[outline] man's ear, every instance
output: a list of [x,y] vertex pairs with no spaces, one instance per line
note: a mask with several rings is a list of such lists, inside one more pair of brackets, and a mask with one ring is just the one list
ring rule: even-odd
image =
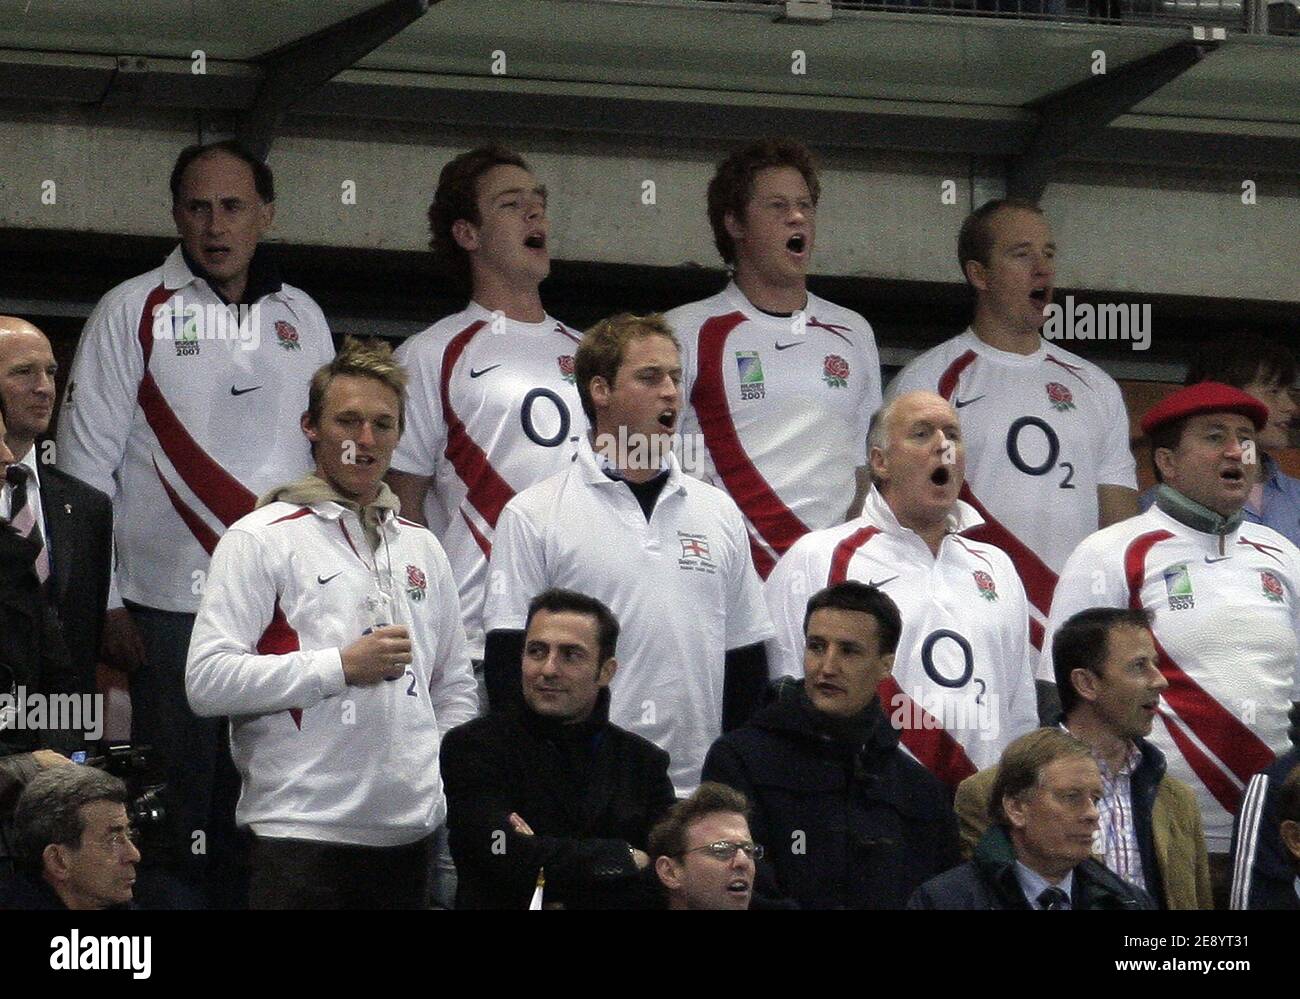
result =
[[598,686],[603,687],[608,686],[617,671],[618,665],[616,658],[611,656],[603,662],[599,668],[597,676],[597,682]]
[[1099,677],[1093,670],[1084,668],[1077,668],[1072,670],[1069,679],[1076,693],[1080,699],[1090,702],[1095,701],[1099,695]]
[[1280,822],[1280,835],[1284,845],[1296,860],[1300,863],[1300,821],[1287,819]]
[[259,238],[272,228],[275,212],[275,202],[264,202],[258,209],[258,222]]
[[604,376],[598,375],[592,377],[589,383],[589,393],[594,407],[599,410],[607,407],[612,390],[612,386]]
[[1002,801],[1003,810],[1012,826],[1018,829],[1023,829],[1027,823],[1025,815],[1025,804],[1020,795],[1004,795]]
[[468,252],[478,250],[480,243],[479,228],[466,219],[457,219],[451,226],[451,236],[458,246]]
[[979,261],[973,259],[967,261],[964,273],[971,285],[978,291],[986,291],[988,286],[986,265]]
[[1160,473],[1162,480],[1168,481],[1174,473],[1173,452],[1172,448],[1152,448],[1152,456],[1153,462]]
[[681,886],[680,874],[676,863],[672,858],[665,856],[660,856],[655,859],[655,872],[661,883],[670,890],[679,890]]
[[869,452],[869,465],[873,478],[881,481],[882,483],[887,480],[885,455],[883,449],[872,446]]
[[738,241],[743,239],[745,231],[743,220],[737,217],[736,213],[728,211],[724,213],[723,223],[725,229],[733,241]]
[[888,653],[878,657],[879,671],[879,678],[878,683],[882,681],[891,674],[895,661],[895,653]]
[[47,844],[42,853],[42,868],[47,875],[57,881],[62,882],[68,879],[69,873],[69,867],[66,855],[66,847],[59,844]]
[[304,434],[311,443],[315,444],[318,440],[318,428],[312,423],[309,411],[304,411],[300,418],[300,426]]

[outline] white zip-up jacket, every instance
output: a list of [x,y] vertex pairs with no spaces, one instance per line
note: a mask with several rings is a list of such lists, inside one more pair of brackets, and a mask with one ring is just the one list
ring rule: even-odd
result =
[[[231,754],[243,780],[236,821],[262,836],[391,847],[417,841],[445,820],[445,800],[437,762],[441,736],[477,715],[477,697],[455,585],[446,555],[430,531],[386,513],[377,550],[371,554],[358,515],[333,501],[305,505],[276,501],[236,521],[217,545],[190,644],[185,683],[191,707],[202,716],[230,715]],[[413,641],[412,661],[400,679],[366,686],[347,686],[342,669],[341,651],[379,623],[406,625]],[[381,621],[367,600],[391,594],[391,614]]]

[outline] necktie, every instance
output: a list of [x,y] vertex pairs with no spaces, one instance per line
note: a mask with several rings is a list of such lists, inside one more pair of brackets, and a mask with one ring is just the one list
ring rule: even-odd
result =
[[1071,908],[1069,896],[1060,888],[1052,886],[1045,889],[1037,898],[1037,902],[1043,910],[1067,910]]
[[30,473],[25,466],[15,464],[8,467],[6,474],[6,479],[10,487],[10,520],[15,530],[22,535],[35,541],[41,547],[35,562],[36,573],[43,586],[50,576],[49,556],[40,528],[36,521],[35,510],[28,502],[27,484]]

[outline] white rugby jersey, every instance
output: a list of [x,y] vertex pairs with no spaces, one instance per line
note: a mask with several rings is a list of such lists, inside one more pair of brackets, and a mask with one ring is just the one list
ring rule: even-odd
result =
[[226,323],[223,304],[204,279],[192,275],[178,246],[161,267],[116,286],[100,300],[81,333],[58,423],[56,466],[106,493],[113,501],[119,589],[123,599],[158,609],[191,613],[197,609],[209,558],[223,530],[253,509],[257,496],[312,469],[310,450],[298,423],[307,405],[310,377],[334,355],[329,329],[317,304],[303,292],[286,284],[257,301],[257,330],[241,343],[230,319],[226,339],[212,338]]
[[[260,835],[379,846],[397,846],[426,836],[444,821],[446,808],[438,764],[440,737],[477,714],[477,694],[460,619],[456,587],[445,555],[430,531],[387,513],[377,551],[371,552],[357,514],[330,500],[306,506],[288,502],[270,503],[235,523],[218,544],[191,639],[185,680],[189,701],[198,714],[230,716],[231,755],[243,781],[236,819]],[[412,660],[399,679],[361,686],[347,686],[340,656],[376,622],[367,598],[384,601],[388,622],[407,627],[412,641]]]
[[804,311],[793,318],[772,316],[754,307],[733,281],[718,295],[671,310],[665,317],[683,344],[683,446],[703,440],[688,471],[727,491],[747,519],[756,569],[765,578],[777,560],[803,533],[843,522],[856,490],[855,468],[866,464],[866,435],[870,419],[881,403],[880,361],[872,329],[862,316],[810,294]]
[[683,474],[673,454],[669,456],[669,475],[648,521],[629,487],[604,475],[584,434],[576,460],[565,471],[521,492],[501,513],[490,565],[494,585],[488,588],[484,616],[486,630],[524,630],[529,599],[549,587],[564,587],[591,595],[607,604],[621,623],[617,671],[611,684],[610,721],[651,741],[670,754],[670,776],[679,795],[686,796],[697,786],[704,757],[721,730],[726,651],[770,639],[773,631],[750,555],[742,518],[734,503],[721,491]]
[[587,425],[574,380],[574,355],[581,335],[549,316],[539,324],[521,323],[502,316],[494,323],[493,314],[474,302],[401,344],[395,355],[410,373],[405,431],[391,461],[394,469],[433,478],[424,509],[428,523],[442,541],[459,586],[465,628],[474,658],[483,658],[483,593],[496,525],[502,509],[517,492],[566,468]]
[[975,507],[986,522],[971,535],[1000,547],[1013,559],[1031,603],[1031,639],[1039,646],[1057,575],[1078,543],[1098,528],[1098,485],[1136,486],[1135,460],[1130,449],[1128,415],[1117,383],[1096,365],[1043,340],[1035,354],[1021,355],[988,346],[971,329],[913,359],[890,384],[889,399],[913,390],[932,390],[952,402],[958,413],[966,451],[966,482],[960,497]]
[[1288,714],[1297,666],[1297,629],[1300,625],[1300,552],[1280,534],[1264,526],[1245,523],[1224,538],[1194,530],[1154,506],[1143,514],[1091,534],[1068,560],[1057,587],[1037,678],[1052,681],[1051,638],[1060,624],[1082,609],[1098,606],[1145,608],[1153,613],[1159,665],[1170,685],[1163,695],[1150,739],[1167,757],[1170,772],[1197,792],[1209,851],[1226,853],[1245,782],[1288,747]]
[[773,675],[803,676],[803,623],[808,600],[823,587],[850,579],[875,585],[897,603],[903,625],[892,674],[880,686],[881,708],[901,730],[901,744],[936,776],[953,787],[978,770],[996,763],[1007,743],[1037,726],[1032,655],[1028,640],[1028,609],[1024,590],[1008,556],[994,546],[969,540],[962,533],[982,522],[974,510],[959,500],[936,557],[921,536],[901,525],[881,495],[873,488],[866,498],[862,515],[849,523],[806,534],[783,557],[765,583],[765,594],[777,634],[769,649]]

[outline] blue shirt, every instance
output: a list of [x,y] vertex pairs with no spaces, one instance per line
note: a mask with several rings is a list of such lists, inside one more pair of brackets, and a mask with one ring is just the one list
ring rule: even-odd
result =
[[1054,886],[1045,878],[1017,860],[1015,864],[1015,873],[1019,884],[1031,908],[1037,910],[1042,909],[1037,900],[1044,890],[1050,887],[1055,887],[1064,892],[1068,899],[1072,899],[1072,890],[1073,870],[1069,871],[1060,882]]
[[[1271,456],[1261,451],[1265,475],[1263,483],[1262,510],[1256,510],[1248,501],[1243,511],[1245,522],[1266,526],[1280,533],[1294,544],[1300,547],[1300,480],[1285,474]],[[1139,500],[1140,509],[1144,512],[1154,503],[1155,486],[1140,494]]]

